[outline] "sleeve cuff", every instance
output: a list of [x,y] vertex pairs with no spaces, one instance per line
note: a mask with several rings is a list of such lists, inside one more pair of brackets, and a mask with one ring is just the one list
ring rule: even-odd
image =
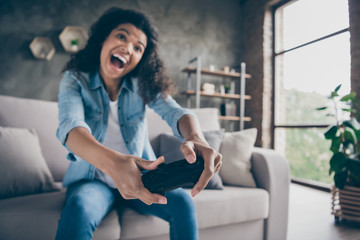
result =
[[191,111],[188,109],[183,108],[175,114],[174,119],[176,121],[173,121],[172,129],[174,136],[176,136],[179,140],[184,141],[185,141],[185,139],[181,134],[178,127],[178,123],[181,117],[183,117],[185,115],[191,115],[197,122],[198,120],[198,119],[196,115]]
[[64,146],[69,132],[73,129],[77,127],[82,127],[86,129],[91,133],[91,129],[90,128],[84,121],[78,120],[70,120],[66,121],[63,121],[65,122],[61,123],[57,131],[57,137],[61,142]]

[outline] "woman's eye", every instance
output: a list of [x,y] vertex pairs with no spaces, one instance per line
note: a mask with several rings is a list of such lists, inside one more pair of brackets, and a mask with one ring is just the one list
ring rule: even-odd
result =
[[120,39],[125,41],[126,39],[126,38],[123,34],[119,34],[116,36]]
[[134,48],[136,52],[142,53],[140,52],[142,52],[142,48],[137,46],[134,47]]

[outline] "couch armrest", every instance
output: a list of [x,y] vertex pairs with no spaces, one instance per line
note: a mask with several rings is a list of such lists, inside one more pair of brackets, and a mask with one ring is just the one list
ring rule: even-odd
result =
[[265,223],[265,230],[264,239],[269,240],[285,240],[287,236],[288,213],[289,199],[290,169],[287,160],[274,150],[261,148],[255,148],[251,158],[252,170],[257,186],[268,191],[269,195],[269,215]]

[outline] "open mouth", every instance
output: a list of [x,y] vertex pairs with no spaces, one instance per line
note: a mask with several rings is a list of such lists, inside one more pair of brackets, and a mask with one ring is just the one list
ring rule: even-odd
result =
[[113,54],[115,55],[112,55],[110,60],[112,64],[115,68],[120,69],[125,68],[123,67],[127,64],[127,60],[123,57],[117,54]]

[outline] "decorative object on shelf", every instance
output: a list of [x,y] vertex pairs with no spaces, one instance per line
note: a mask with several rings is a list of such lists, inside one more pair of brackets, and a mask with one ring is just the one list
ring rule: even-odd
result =
[[236,116],[236,104],[234,102],[231,102],[227,103],[222,103],[220,106],[220,112],[221,116]]
[[72,53],[75,53],[84,48],[88,39],[88,35],[84,29],[78,26],[66,26],[62,32],[59,36],[60,41],[65,51]]
[[230,67],[228,66],[224,66],[222,70],[226,73],[230,72]]
[[[338,85],[331,93],[329,99],[333,100],[335,108],[335,114],[329,114],[335,117],[336,123],[330,126],[324,134],[325,138],[331,141],[331,145],[330,149],[333,154],[330,160],[330,174],[334,173],[334,186],[332,191],[333,199],[333,207],[332,212],[336,220],[346,219],[360,221],[359,209],[350,209],[348,205],[350,199],[354,200],[355,196],[357,196],[357,202],[360,203],[360,124],[358,120],[360,116],[358,109],[359,105],[355,97],[356,93],[352,92],[342,97],[339,96],[338,92],[342,85]],[[345,119],[343,115],[351,113],[351,114],[349,119]],[[329,107],[321,107],[317,110],[324,110]]]
[[215,92],[215,85],[210,83],[204,83],[202,86],[202,91],[207,94],[214,94]]
[[[238,121],[240,130],[244,129],[244,121],[251,121],[251,118],[245,116],[245,100],[251,99],[251,96],[245,94],[245,80],[251,78],[252,75],[246,74],[246,67],[245,63],[241,63],[241,73],[237,72],[226,72],[222,70],[202,69],[201,66],[201,57],[199,56],[189,61],[189,65],[195,63],[196,63],[196,67],[187,67],[181,71],[188,73],[187,90],[181,93],[187,96],[187,107],[190,108],[191,106],[191,101],[190,97],[195,94],[195,107],[200,109],[200,97],[203,96],[220,98],[234,101],[239,100],[239,103],[237,107],[235,102],[233,102],[232,108],[228,108],[229,115],[226,115],[226,105],[224,108],[225,115],[219,117],[220,120],[232,121]],[[201,89],[201,75],[205,75],[210,76],[219,77],[223,78],[224,83],[220,85],[220,93],[215,92],[210,94]],[[196,74],[195,90],[193,90],[191,75]],[[238,93],[235,94],[235,82],[240,80],[239,86]],[[227,93],[225,79],[229,80],[230,89]],[[233,126],[233,122],[229,123]],[[229,109],[235,109],[234,111]],[[240,108],[238,110],[235,108]],[[238,115],[235,113],[238,112]]]
[[45,37],[35,37],[31,43],[30,43],[29,47],[31,51],[35,58],[40,59],[52,60],[51,59],[55,52],[55,48],[53,44],[49,38]]
[[225,88],[224,84],[221,84],[220,87],[220,94],[224,95],[225,93]]
[[209,70],[212,72],[214,72],[216,69],[215,65],[210,65]]
[[78,39],[75,39],[71,40],[71,49],[74,51],[78,51],[79,49],[79,40]]
[[231,89],[231,85],[230,84],[226,84],[224,87],[225,89],[225,93],[230,93]]

